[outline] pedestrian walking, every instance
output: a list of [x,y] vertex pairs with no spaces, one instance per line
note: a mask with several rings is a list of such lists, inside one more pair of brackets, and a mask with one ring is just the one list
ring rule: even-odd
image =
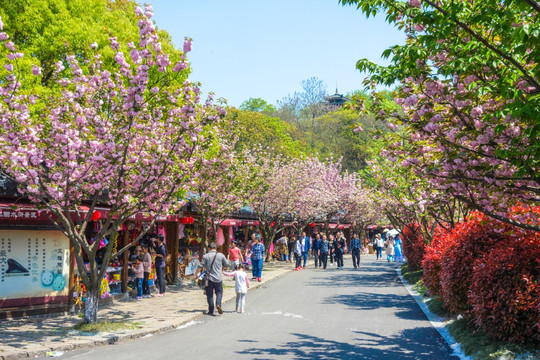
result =
[[395,242],[392,236],[388,236],[386,241],[385,242],[385,246],[387,258],[388,263],[389,262],[394,261],[394,257],[395,253],[394,248]]
[[384,242],[380,234],[377,234],[375,238],[376,254],[376,259],[380,261],[382,261],[382,251],[384,246]]
[[229,249],[227,259],[229,260],[231,269],[234,271],[239,263],[243,263],[243,258],[241,250],[237,247],[236,241],[232,241],[231,248]]
[[244,313],[245,309],[245,303],[247,291],[249,287],[249,282],[248,277],[246,273],[244,264],[241,263],[237,265],[236,271],[230,272],[224,272],[224,276],[230,276],[234,277],[235,281],[236,303],[236,313]]
[[155,265],[157,285],[159,290],[156,296],[161,297],[165,295],[165,281],[164,277],[166,253],[166,249],[163,242],[164,240],[164,236],[160,234],[155,238],[155,245],[154,249],[155,253]]
[[295,243],[294,250],[295,261],[296,261],[295,271],[298,271],[302,269],[301,265],[302,257],[302,242],[301,237],[298,237]]
[[339,232],[334,242],[334,254],[336,262],[337,269],[339,269],[343,270],[343,256],[345,249],[346,244],[345,243],[344,236],[343,238]]
[[401,240],[400,235],[396,235],[395,239],[395,243],[394,247],[395,251],[395,259],[397,262],[401,262],[404,261],[403,256],[402,248],[402,244]]
[[250,255],[252,247],[255,243],[255,239],[257,236],[257,234],[256,233],[252,233],[251,238],[247,243],[246,245],[245,252],[245,256],[246,262],[250,257]]
[[289,256],[288,245],[288,241],[287,237],[283,234],[277,241],[278,246],[281,256],[281,261],[288,261]]
[[253,240],[254,242],[251,248],[250,255],[252,265],[252,269],[253,279],[261,282],[264,257],[265,253],[265,249],[264,245],[260,241],[260,235],[256,235]]
[[330,264],[333,265],[334,263],[334,242],[334,236],[335,235],[331,234],[329,236],[329,256]]
[[149,277],[151,272],[152,264],[152,258],[149,252],[149,247],[146,243],[141,246],[143,255],[142,258],[143,271],[144,271],[143,275],[143,279],[142,288],[143,292],[142,297],[145,298],[151,297],[150,296]]
[[289,262],[292,262],[294,254],[294,249],[296,241],[292,235],[291,237],[289,237],[287,242],[288,254],[289,254],[288,259],[289,257]]
[[305,270],[309,251],[310,249],[310,239],[306,234],[305,232],[302,232],[301,241],[302,239],[302,251],[303,267]]
[[350,243],[350,247],[353,261],[353,266],[356,270],[360,265],[360,264],[361,242],[356,233],[353,233],[352,236]]
[[327,263],[329,248],[329,243],[325,234],[322,234],[322,239],[319,245],[319,267],[323,266],[323,270],[327,268]]
[[144,270],[142,262],[142,256],[138,256],[135,260],[135,262],[132,266],[135,275],[137,288],[137,294],[136,299],[142,299],[143,295],[143,288]]
[[316,268],[320,267],[319,260],[319,248],[321,240],[320,235],[317,233],[312,241],[312,249],[314,257],[314,262],[315,268]]
[[217,309],[219,314],[222,314],[222,310],[221,306],[223,291],[222,277],[223,269],[229,265],[225,255],[217,252],[217,247],[215,242],[211,242],[209,246],[210,251],[204,255],[201,262],[194,275],[194,279],[197,280],[200,271],[203,269],[208,273],[208,284],[205,289],[206,297],[207,295],[208,311],[205,313],[212,316],[214,312],[214,302],[213,297],[215,292],[216,297],[215,306]]

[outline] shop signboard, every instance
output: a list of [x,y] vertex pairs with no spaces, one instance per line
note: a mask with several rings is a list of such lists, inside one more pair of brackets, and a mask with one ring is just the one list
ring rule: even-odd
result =
[[67,302],[68,297],[69,271],[69,240],[59,231],[33,230],[0,230],[0,307],[8,307]]

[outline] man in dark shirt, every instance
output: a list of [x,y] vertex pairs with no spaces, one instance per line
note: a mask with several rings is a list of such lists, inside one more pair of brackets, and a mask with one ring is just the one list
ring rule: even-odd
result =
[[213,294],[216,293],[216,307],[219,314],[222,314],[222,310],[221,305],[223,292],[222,277],[223,268],[227,268],[228,264],[226,257],[222,253],[218,253],[216,243],[212,241],[209,245],[210,251],[204,255],[200,264],[194,275],[194,279],[197,279],[200,270],[203,269],[209,274],[208,281],[208,285],[205,290],[208,306],[208,312],[205,314],[213,315],[214,307]]
[[337,269],[339,269],[343,270],[343,256],[346,244],[345,243],[345,239],[339,231],[334,242],[334,254],[337,265]]
[[319,245],[321,241],[320,237],[321,236],[317,233],[312,241],[312,249],[314,257],[315,268],[321,267],[321,264],[319,264],[319,258],[318,254],[319,250]]
[[319,259],[319,268],[322,264],[324,270],[327,266],[327,261],[329,250],[329,243],[325,234],[322,234],[322,239],[319,244],[319,249],[318,253]]
[[165,292],[165,281],[164,277],[166,254],[166,250],[163,242],[165,238],[161,234],[157,236],[154,247],[155,253],[155,260],[156,278],[159,290],[159,292],[156,296],[160,297],[164,296]]
[[360,259],[361,245],[360,240],[355,232],[354,234],[353,232],[352,237],[350,243],[350,247],[353,261],[353,265],[355,269],[359,267],[360,265]]

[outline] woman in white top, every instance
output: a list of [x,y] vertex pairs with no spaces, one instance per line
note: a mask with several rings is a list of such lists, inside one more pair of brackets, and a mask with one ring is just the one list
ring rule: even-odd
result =
[[245,300],[247,292],[247,288],[249,288],[249,282],[248,277],[246,273],[244,264],[241,263],[237,265],[237,270],[233,272],[224,272],[223,274],[226,276],[231,276],[235,278],[236,305],[236,312],[240,313],[244,313],[245,304]]

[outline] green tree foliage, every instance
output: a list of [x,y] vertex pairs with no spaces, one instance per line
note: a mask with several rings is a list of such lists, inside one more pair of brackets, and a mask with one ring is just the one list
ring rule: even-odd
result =
[[[89,46],[95,42],[98,46],[98,51],[101,55],[105,67],[113,66],[115,52],[110,48],[109,37],[116,36],[120,44],[124,45],[130,41],[138,42],[139,37],[136,17],[134,13],[135,1],[127,0],[0,0],[0,15],[10,38],[27,57],[21,66],[30,68],[31,63],[39,64],[42,69],[42,84],[48,86],[53,85],[54,64],[60,61],[65,62],[67,55],[74,54],[80,59],[87,59],[94,55]],[[170,54],[172,64],[179,60],[180,52],[174,48],[169,34],[163,30],[159,32],[163,50]]]
[[233,108],[229,109],[226,121],[230,122],[230,126],[238,136],[237,150],[246,149],[252,149],[258,146],[275,149],[276,152],[281,153],[287,156],[298,157],[302,153],[305,148],[305,144],[300,140],[301,136],[297,131],[295,126],[284,121],[277,117],[273,117],[259,112],[248,111],[244,111]]
[[258,112],[267,114],[271,114],[277,112],[277,108],[263,99],[259,98],[250,98],[245,101],[240,105],[240,109],[245,111]]
[[[311,143],[311,151],[318,154],[319,158],[323,159],[331,157],[336,158],[342,158],[342,165],[344,170],[355,172],[364,168],[369,157],[368,151],[373,145],[373,140],[375,136],[385,130],[385,126],[375,120],[374,116],[370,115],[360,115],[355,111],[346,108],[327,113],[317,118],[312,129],[307,130],[303,134],[310,145]],[[355,132],[354,130],[360,125],[363,131]]]

